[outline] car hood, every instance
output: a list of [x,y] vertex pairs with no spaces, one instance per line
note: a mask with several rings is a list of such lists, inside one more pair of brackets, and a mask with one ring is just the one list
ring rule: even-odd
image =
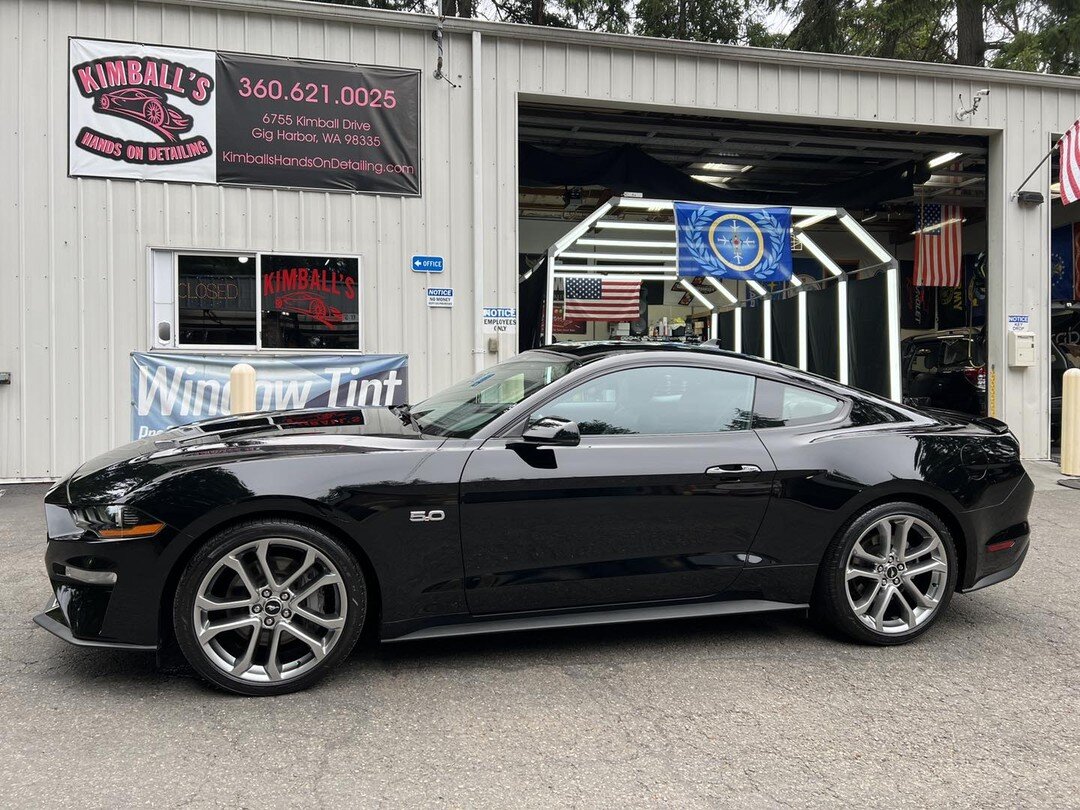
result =
[[445,439],[422,436],[408,421],[391,408],[354,408],[274,412],[213,419],[177,428],[115,448],[84,463],[64,482],[53,490],[51,500],[66,499],[67,503],[88,505],[123,502],[143,485],[179,469],[274,457],[351,453],[396,452],[418,449],[418,441],[437,448]]

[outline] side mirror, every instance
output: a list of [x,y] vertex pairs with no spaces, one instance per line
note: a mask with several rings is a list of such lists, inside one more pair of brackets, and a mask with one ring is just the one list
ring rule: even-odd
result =
[[580,431],[578,425],[573,421],[557,417],[543,417],[529,424],[524,431],[520,438],[508,444],[509,447],[529,447],[576,446],[580,444]]

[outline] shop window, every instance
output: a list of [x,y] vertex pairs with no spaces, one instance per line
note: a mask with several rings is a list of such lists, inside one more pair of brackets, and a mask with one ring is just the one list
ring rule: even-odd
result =
[[154,251],[152,257],[153,311],[153,345],[158,348],[226,348],[275,351],[282,350],[353,351],[361,349],[359,258],[270,254],[203,254]]
[[261,347],[265,349],[306,349],[329,350],[357,349],[359,345],[359,315],[358,260],[354,258],[337,258],[273,255],[262,255],[260,259],[260,289],[262,298]]
[[716,370],[672,366],[638,368],[615,372],[582,384],[543,406],[533,417],[556,416],[576,421],[583,435],[658,434],[696,434],[748,429],[754,390],[754,377]]
[[179,255],[177,259],[177,324],[178,342],[182,345],[242,346],[253,347],[256,343],[256,303],[255,264],[251,256],[219,255]]

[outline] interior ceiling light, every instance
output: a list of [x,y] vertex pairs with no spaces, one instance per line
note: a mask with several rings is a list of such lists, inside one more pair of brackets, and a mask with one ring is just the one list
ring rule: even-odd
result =
[[928,161],[928,166],[932,168],[936,167],[954,160],[962,156],[962,152],[948,152],[933,158]]
[[697,181],[716,186],[726,186],[730,179],[729,177],[725,176],[703,175],[695,174],[690,177]]
[[694,164],[694,168],[710,172],[727,172],[731,173],[740,172],[745,172],[752,168],[751,165],[724,163],[707,162],[703,163]]
[[600,229],[642,230],[651,231],[675,231],[677,226],[673,223],[636,222],[632,221],[612,220],[601,220],[593,224],[593,228]]
[[696,299],[710,310],[716,310],[716,305],[709,300],[685,278],[679,280],[680,285]]
[[910,235],[916,235],[922,233],[929,233],[938,230],[946,225],[957,223],[965,223],[968,219],[954,217],[926,227],[912,231]]

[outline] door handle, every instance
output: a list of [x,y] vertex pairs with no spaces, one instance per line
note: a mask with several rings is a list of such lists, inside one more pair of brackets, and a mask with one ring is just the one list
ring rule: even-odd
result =
[[730,465],[720,465],[707,468],[705,472],[711,475],[735,475],[756,473],[760,473],[761,469],[759,466],[750,464],[732,464]]

